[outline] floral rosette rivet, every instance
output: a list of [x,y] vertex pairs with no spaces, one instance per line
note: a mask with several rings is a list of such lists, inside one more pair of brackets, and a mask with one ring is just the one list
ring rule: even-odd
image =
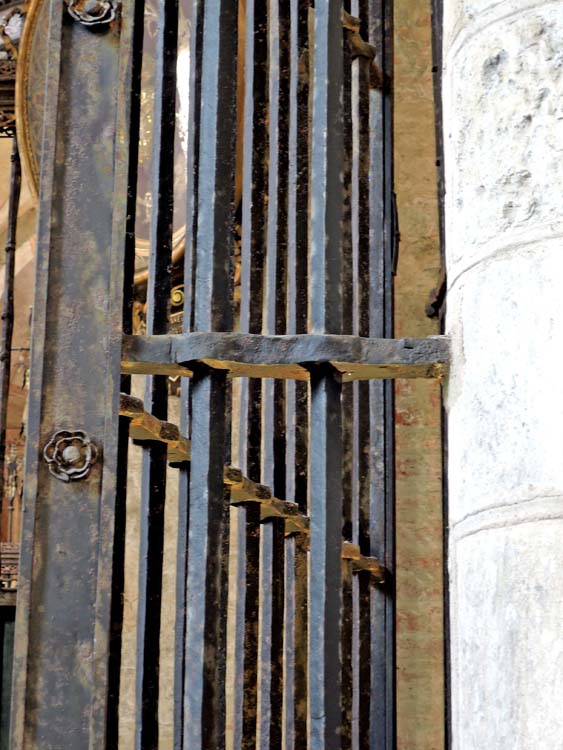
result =
[[84,480],[89,475],[91,467],[96,461],[98,452],[96,447],[84,431],[66,431],[62,430],[55,433],[46,445],[43,452],[44,458],[49,467],[50,473],[58,479],[65,482]]
[[69,0],[68,5],[68,11],[71,17],[83,24],[87,26],[94,26],[102,24],[108,24],[115,20],[117,3],[113,0]]

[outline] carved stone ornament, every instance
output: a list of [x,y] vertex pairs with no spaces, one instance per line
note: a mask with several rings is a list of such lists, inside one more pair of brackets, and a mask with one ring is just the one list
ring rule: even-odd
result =
[[62,431],[55,432],[43,450],[43,456],[49,467],[50,473],[58,479],[65,482],[84,480],[89,475],[91,467],[97,459],[98,450],[84,431]]
[[115,20],[118,6],[117,0],[68,0],[68,11],[71,17],[83,24],[87,26],[95,26],[103,24],[107,24]]

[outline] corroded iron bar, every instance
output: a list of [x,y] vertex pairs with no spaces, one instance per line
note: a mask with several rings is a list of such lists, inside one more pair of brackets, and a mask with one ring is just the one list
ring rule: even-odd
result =
[[331,363],[342,383],[357,380],[405,378],[441,378],[447,374],[449,358],[449,342],[447,337],[439,336],[417,339],[368,338],[328,334],[290,335],[269,335],[211,332],[196,332],[163,336],[125,336],[123,341],[122,370],[127,373],[141,373],[156,372],[191,377],[193,361],[218,369],[226,370],[231,377],[275,378],[293,379],[305,381],[309,379],[309,364]]
[[[193,322],[192,318],[195,262],[194,252],[197,210],[198,138],[202,104],[201,95],[201,57],[198,53],[203,7],[201,2],[190,2],[187,10],[184,3],[180,5],[181,15],[185,14],[188,23],[187,46],[189,53],[189,77],[187,82],[181,81],[181,85],[188,84],[188,110],[190,114],[187,132],[186,155],[186,175],[187,179],[184,269],[184,305],[182,319],[182,333],[190,333]],[[178,498],[176,562],[174,644],[174,696],[173,733],[175,750],[181,750],[184,746],[184,701],[186,666],[185,632],[186,624],[186,589],[189,513],[189,465],[185,462],[180,464],[178,483]],[[180,432],[182,436],[190,435],[190,398],[191,382],[183,377],[180,384]]]
[[223,748],[225,700],[224,689],[226,661],[226,576],[228,528],[228,509],[223,478],[225,414],[225,376],[202,369],[194,378],[192,390],[192,460],[190,474],[186,599],[186,638],[184,716],[184,742],[187,749],[202,750]]
[[[37,250],[24,504],[15,650],[11,745],[14,750],[57,750],[61,748],[100,748],[106,746],[108,695],[113,692],[108,674],[112,601],[111,574],[114,548],[117,478],[118,414],[130,136],[133,46],[136,2],[123,3],[121,21],[101,35],[66,17],[63,2],[48,3],[46,79]],[[64,483],[51,474],[41,455],[52,434],[62,430],[78,430],[91,436],[97,447],[98,459],[86,479]]]
[[[186,750],[223,750],[225,743],[226,698],[225,693],[229,523],[229,507],[225,500],[223,475],[226,452],[226,412],[228,400],[226,374],[205,364],[195,366],[191,389],[191,416],[192,458],[189,481],[189,521],[187,533],[185,602],[186,606],[182,747]],[[195,219],[193,317],[195,330],[203,332],[232,330],[233,320],[232,289],[234,245],[233,228],[234,223],[235,151],[238,35],[238,4],[232,0],[204,0],[199,3],[201,18],[200,34],[201,50],[196,50],[194,56],[200,59],[201,111],[197,131],[197,215]]]
[[[289,4],[283,0],[267,0],[268,74],[267,86],[268,90],[268,199],[266,209],[264,296],[262,334],[282,334],[286,333],[287,217],[288,178],[289,50]],[[281,750],[281,712],[283,676],[282,671],[282,645],[284,613],[284,589],[283,570],[284,548],[284,523],[270,518],[262,525],[260,543],[259,628],[258,655],[258,690],[256,744],[257,750]],[[271,487],[275,495],[285,498],[285,430],[284,383],[265,377],[261,382],[262,396],[261,431],[261,481]]]
[[[307,297],[308,275],[308,221],[309,177],[310,92],[308,62],[310,48],[309,41],[309,17],[312,12],[311,0],[290,0],[289,59],[288,191],[287,198],[286,335],[304,334],[307,329],[308,306]],[[301,563],[302,557],[308,557],[299,541],[303,537],[293,537],[286,542],[284,591],[285,595],[283,708],[283,747],[288,750],[307,746],[307,700],[307,583],[306,568]],[[306,515],[308,447],[308,402],[307,383],[287,380],[285,384],[285,498],[299,503],[302,513]]]
[[[352,181],[352,230],[353,234],[355,318],[354,333],[360,336],[390,336],[385,326],[391,299],[388,292],[392,289],[392,268],[385,260],[387,246],[393,239],[385,222],[385,213],[391,202],[392,182],[388,176],[391,129],[384,116],[386,101],[379,85],[377,92],[372,89],[372,77],[377,71],[374,55],[383,57],[382,47],[363,43],[359,35],[361,26],[367,30],[383,28],[382,20],[386,11],[383,2],[376,8],[365,0],[351,0],[351,11],[358,21],[348,34],[348,41],[353,58],[352,73],[351,117],[353,136]],[[390,459],[381,436],[385,431],[384,415],[376,406],[387,386],[380,382],[354,383],[354,464],[355,473],[353,538],[366,555],[370,554],[374,526],[370,522],[370,516],[385,514],[385,507],[393,504],[393,497],[385,483],[385,471]],[[376,704],[372,698],[373,690],[379,691],[392,665],[394,655],[387,653],[389,664],[379,664],[373,669],[372,649],[386,642],[385,623],[372,617],[371,592],[368,575],[357,575],[354,581],[353,601],[356,639],[352,655],[355,683],[358,699],[358,720],[354,727],[353,742],[363,750],[373,747],[371,737],[374,710],[381,712],[381,717],[392,714],[384,702]],[[372,596],[383,600],[386,596],[379,590]],[[378,77],[381,82],[384,76],[380,71]],[[378,723],[385,724],[385,719],[378,719]]]
[[[358,233],[356,204],[356,163],[360,156],[355,137],[356,131],[353,115],[353,102],[356,89],[350,45],[351,32],[347,30],[348,44],[343,44],[343,111],[342,120],[343,142],[343,176],[344,194],[342,214],[342,242],[341,247],[342,269],[342,333],[358,336],[358,312],[357,245]],[[350,563],[342,565],[342,589],[341,652],[342,715],[340,735],[342,750],[352,750],[356,724],[353,719],[355,671],[354,657],[355,577]],[[344,384],[342,388],[342,451],[343,455],[342,470],[343,505],[342,510],[342,536],[349,544],[354,541],[357,501],[357,489],[356,476],[358,460],[356,435],[357,415],[355,400],[358,382]]]
[[[262,327],[264,292],[264,237],[268,196],[268,91],[267,82],[268,60],[268,4],[263,0],[247,0],[239,4],[239,105],[242,122],[239,127],[240,174],[242,178],[240,264],[240,301],[238,328],[242,333],[258,333]],[[238,658],[232,660],[233,674],[229,682],[236,687],[229,692],[228,715],[233,727],[233,747],[248,750],[256,748],[258,664],[257,660],[260,599],[259,584],[259,563],[261,540],[260,507],[252,503],[241,503],[231,515],[239,532],[236,537],[239,546],[230,553],[237,561],[237,574],[230,582],[229,596],[237,613],[230,640]],[[233,384],[233,417],[232,442],[233,458],[246,474],[256,480],[260,479],[262,426],[261,421],[262,399],[262,382],[243,378]]]
[[[362,648],[366,649],[369,641],[370,674],[365,670],[361,678],[370,680],[360,688],[360,749],[365,750],[374,747],[390,750],[396,747],[395,672],[395,648],[394,539],[395,535],[394,458],[394,383],[371,381],[369,385],[369,418],[370,440],[369,465],[370,487],[361,499],[361,519],[360,542],[363,552],[383,560],[390,574],[385,586],[376,591],[364,592],[360,626]],[[393,190],[393,107],[392,86],[383,91],[371,93],[369,100],[369,275],[368,334],[372,337],[393,337],[393,289],[399,239]],[[386,80],[393,80],[393,0],[383,0],[376,11],[364,15],[368,41],[375,49]],[[366,616],[366,605],[371,608]]]
[[[342,688],[342,651],[343,589],[341,556],[343,500],[342,386],[340,374],[331,364],[316,364],[311,367],[310,388],[308,512],[311,520],[309,547],[308,594],[308,744],[309,750],[340,750],[342,746],[342,725],[344,698]],[[308,329],[311,334],[341,334],[343,319],[342,219],[343,125],[343,35],[341,17],[342,4],[338,0],[316,0],[314,12],[314,51],[310,60],[312,93],[310,187],[308,312]]]
[[311,372],[310,440],[309,445],[309,494],[308,511],[310,519],[308,609],[309,632],[308,637],[309,681],[309,739],[311,750],[339,750],[341,745],[340,732],[342,717],[341,666],[342,580],[340,548],[342,541],[342,431],[341,388],[329,366],[319,366]]
[[[174,147],[176,104],[176,61],[178,34],[178,0],[169,0],[156,6],[156,50],[151,169],[153,203],[151,211],[147,298],[147,334],[152,335],[165,334],[168,328],[171,282],[170,275],[174,196]],[[158,745],[159,730],[158,713],[159,698],[160,644],[167,450],[160,442],[144,444],[142,462],[139,566],[137,622],[136,681],[136,750],[151,750]],[[168,407],[168,380],[163,375],[150,375],[145,381],[145,406],[150,413],[166,420]]]
[[[125,607],[124,595],[126,575],[125,564],[127,540],[127,485],[129,462],[129,449],[128,420],[120,415],[118,435],[116,491],[111,586],[110,646],[109,651],[106,744],[108,748],[118,746],[121,726],[120,721],[121,675],[124,635],[123,630]],[[122,332],[131,334],[133,329],[133,302],[136,235],[135,231],[139,168],[139,150],[141,118],[141,93],[144,31],[145,0],[135,0],[130,19],[132,27],[131,54],[130,108],[128,133],[127,198],[123,206],[125,213],[125,240],[123,270]],[[131,387],[131,378],[121,376],[120,388],[128,392]]]

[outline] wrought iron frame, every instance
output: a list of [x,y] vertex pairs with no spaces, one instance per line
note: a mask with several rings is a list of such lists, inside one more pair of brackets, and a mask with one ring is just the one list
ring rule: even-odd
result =
[[[45,122],[42,151],[38,252],[25,483],[25,505],[17,617],[12,750],[117,749],[127,453],[129,436],[143,442],[137,667],[136,748],[157,747],[160,614],[167,462],[180,471],[175,642],[175,749],[221,750],[225,747],[227,596],[238,602],[233,638],[237,646],[234,739],[236,747],[393,750],[395,746],[394,483],[393,377],[440,377],[447,371],[448,347],[444,338],[393,340],[393,283],[398,237],[392,163],[392,1],[356,0],[342,4],[336,1],[279,0],[245,0],[245,37],[239,45],[237,5],[233,0],[195,0],[191,5],[191,123],[188,145],[188,220],[184,273],[185,305],[182,334],[168,335],[173,197],[172,173],[178,1],[160,4],[153,162],[154,189],[146,337],[132,336],[134,226],[143,17],[143,0],[123,0],[120,13],[98,33],[69,17],[62,0],[51,0]],[[237,69],[232,60],[245,48],[241,228],[241,304],[238,331],[234,333],[233,268]],[[62,482],[50,473],[43,451],[58,431],[91,436],[98,458],[76,482]],[[167,375],[182,376],[180,426],[167,423]],[[79,446],[64,443],[59,458],[66,470],[85,458]],[[147,375],[143,403],[128,396],[130,374]],[[238,548],[228,550],[229,522],[236,514]],[[229,579],[227,562],[234,551],[240,557],[236,578]]]

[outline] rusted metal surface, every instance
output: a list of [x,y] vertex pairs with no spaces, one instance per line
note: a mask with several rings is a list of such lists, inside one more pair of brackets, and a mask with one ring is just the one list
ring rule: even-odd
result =
[[[364,637],[370,636],[370,668],[369,683],[360,687],[362,698],[360,713],[360,742],[362,746],[394,750],[396,743],[396,719],[395,686],[396,675],[395,642],[396,623],[395,604],[395,487],[394,390],[391,381],[370,383],[369,426],[372,449],[370,453],[370,484],[360,501],[360,537],[364,551],[381,560],[390,574],[383,588],[369,593],[370,621],[365,623],[365,608],[361,609],[360,618],[364,618]],[[398,239],[393,186],[393,99],[391,90],[378,100],[370,100],[370,173],[375,169],[381,176],[380,180],[369,180],[368,207],[371,231],[375,232],[377,241],[369,244],[370,267],[377,280],[369,293],[369,335],[392,338],[394,329],[394,301],[393,278],[396,268]],[[393,2],[383,3],[381,16],[372,16],[368,25],[368,39],[377,49],[385,72],[392,77],[393,63]]]
[[377,51],[376,47],[365,40],[362,36],[362,19],[351,15],[343,10],[343,25],[347,32],[347,39],[350,52],[352,59],[363,58],[369,63],[368,72],[368,81],[370,87],[380,91],[386,90],[389,83],[384,74],[380,63],[377,59]]
[[[310,0],[291,0],[289,31],[289,103],[288,158],[286,311],[285,330],[286,336],[307,333],[308,305],[308,253],[303,251],[308,245],[310,188],[309,179],[310,153],[309,149],[310,97],[310,57],[314,44],[311,27],[313,9]],[[285,602],[284,620],[282,741],[285,748],[296,748],[307,745],[307,545],[303,535],[293,535],[286,540],[284,580]],[[285,499],[297,503],[303,515],[307,515],[308,471],[308,386],[306,382],[287,380],[285,386],[285,455],[278,459],[285,470]]]
[[[175,639],[174,648],[174,750],[181,750],[184,746],[185,697],[186,671],[187,667],[185,642],[187,619],[187,592],[186,585],[189,541],[190,495],[190,476],[189,465],[185,462],[179,467],[176,563],[176,583],[175,587],[176,609],[174,628]],[[184,255],[184,303],[182,311],[182,330],[187,333],[192,329],[193,294],[195,275],[194,237],[197,213],[197,195],[195,187],[197,183],[199,144],[199,125],[201,110],[201,89],[200,64],[191,63],[188,80],[189,90],[188,108],[191,115],[191,125],[188,129],[186,148],[186,251]],[[197,50],[201,28],[203,7],[199,2],[189,3],[187,46],[191,50]],[[188,437],[190,433],[191,417],[190,401],[191,395],[191,383],[184,378],[180,380],[180,428],[182,435]]]
[[[125,4],[121,20],[100,35],[66,18],[63,3],[50,4],[45,123],[42,159],[36,285],[26,461],[25,502],[17,614],[11,747],[15,750],[105,747],[116,472],[125,231],[128,176],[133,2]],[[52,476],[41,454],[54,431],[74,428],[77,424],[95,439],[101,453],[85,482],[62,483]]]
[[[268,132],[266,160],[268,171],[267,198],[265,216],[262,333],[266,335],[285,333],[288,229],[288,149],[290,82],[290,5],[277,0],[270,0],[266,3],[267,25],[267,63]],[[260,534],[259,622],[257,658],[257,706],[256,747],[262,749],[281,748],[282,736],[281,714],[283,693],[282,642],[284,626],[284,588],[285,526],[283,521],[272,519],[263,522]],[[261,383],[261,481],[271,487],[275,495],[285,498],[284,440],[285,436],[284,383],[266,377]]]
[[[156,53],[152,139],[152,200],[148,270],[146,328],[147,335],[161,335],[167,333],[170,310],[171,284],[170,269],[172,257],[174,168],[174,142],[176,107],[176,62],[178,39],[178,0],[167,0],[156,7]],[[136,694],[136,750],[151,750],[158,746],[159,730],[158,713],[159,699],[160,641],[165,508],[167,446],[152,441],[143,448],[141,495],[138,603],[137,613]],[[145,381],[145,407],[155,417],[167,419],[168,380],[160,375],[150,375]]]
[[[192,456],[189,479],[189,522],[187,532],[185,592],[186,610],[184,651],[183,716],[180,747],[219,749],[225,745],[225,698],[227,582],[229,515],[222,475],[225,461],[227,388],[225,373],[204,366],[196,367],[191,385],[191,422]],[[234,177],[237,35],[237,6],[229,0],[207,0],[201,7],[201,52],[193,50],[199,65],[202,105],[197,124],[196,147],[199,153],[194,248],[195,269],[193,307],[193,326],[198,331],[231,330],[233,317],[230,260],[233,254]]]
[[228,372],[231,377],[276,378],[309,380],[309,363],[330,363],[343,381],[415,377],[442,378],[447,374],[449,359],[449,340],[442,336],[414,339],[369,338],[315,333],[294,336],[284,335],[257,335],[237,333],[209,333],[195,332],[187,335],[177,334],[156,337],[128,336],[124,338],[122,370],[129,374],[155,372],[192,377],[191,363],[199,363]]

